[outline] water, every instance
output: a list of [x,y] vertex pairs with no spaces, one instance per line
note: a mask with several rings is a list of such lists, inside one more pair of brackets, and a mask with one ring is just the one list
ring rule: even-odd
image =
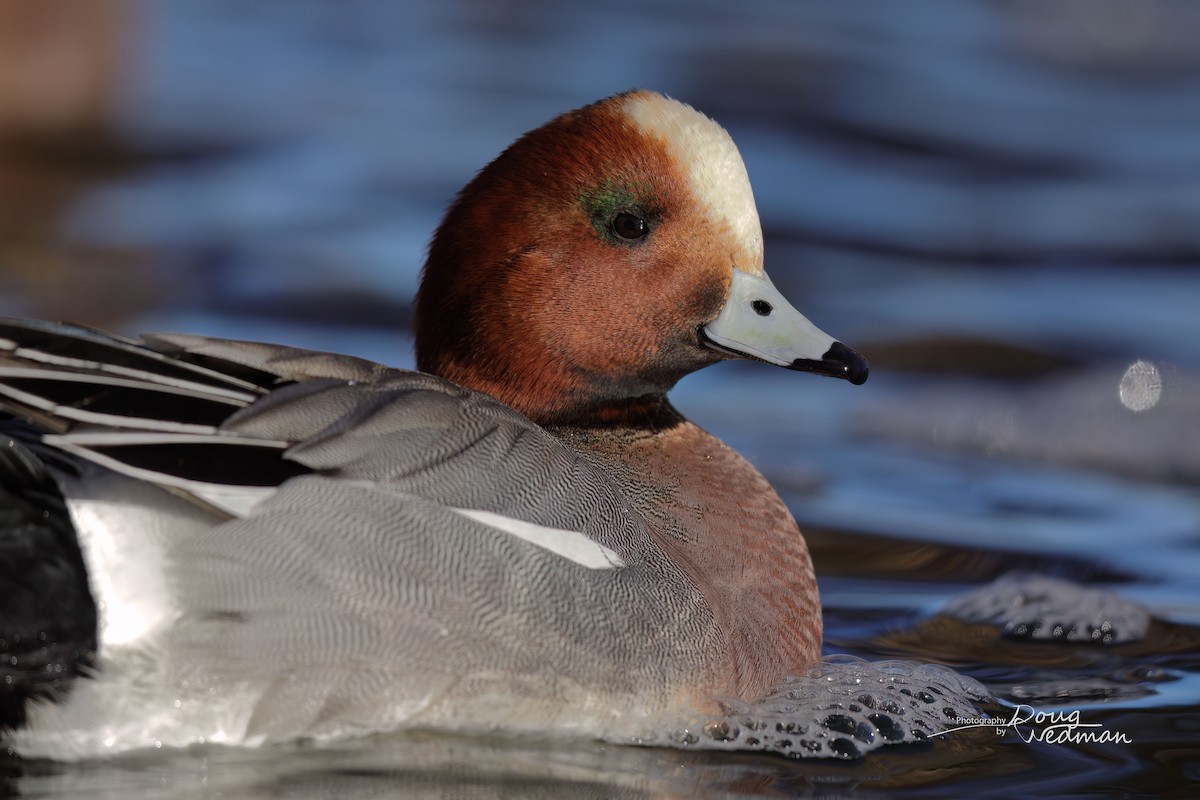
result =
[[[635,85],[659,89],[692,103],[727,125],[743,152],[756,192],[773,280],[816,323],[872,358],[872,381],[860,388],[745,364],[723,364],[683,381],[675,404],[758,463],[789,502],[813,549],[825,604],[827,652],[946,663],[981,681],[1008,703],[1079,712],[1083,721],[1126,736],[1130,743],[1046,743],[984,729],[951,740],[887,749],[855,762],[795,762],[776,757],[555,741],[408,734],[316,749],[150,751],[111,762],[73,765],[0,761],[6,789],[24,796],[682,796],[1051,796],[1102,793],[1184,797],[1200,775],[1200,594],[1200,427],[1200,226],[1199,9],[1185,2],[918,2],[897,10],[846,4],[704,3],[367,3],[267,2],[125,5],[119,76],[106,113],[115,134],[27,135],[0,152],[0,311],[73,319],[127,332],[167,329],[281,341],[409,364],[408,307],[426,241],[453,192],[516,136],[564,110]],[[1149,608],[1154,618],[1144,641],[1105,648],[998,638],[996,630],[938,613],[955,599],[1017,568],[1109,588]],[[1153,364],[1160,388],[1130,406],[1130,365]]]

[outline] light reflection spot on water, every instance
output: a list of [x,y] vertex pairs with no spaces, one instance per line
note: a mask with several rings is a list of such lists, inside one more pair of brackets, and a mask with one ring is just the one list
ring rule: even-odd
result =
[[1119,397],[1125,407],[1135,412],[1145,411],[1155,406],[1160,400],[1162,388],[1162,378],[1155,364],[1139,359],[1127,369],[1122,378],[1119,387]]

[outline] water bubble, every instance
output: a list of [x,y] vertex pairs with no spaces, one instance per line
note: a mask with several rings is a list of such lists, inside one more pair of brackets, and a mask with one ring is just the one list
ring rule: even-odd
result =
[[1129,367],[1124,374],[1119,385],[1119,395],[1121,403],[1131,411],[1142,412],[1154,407],[1160,400],[1162,389],[1162,378],[1155,364],[1139,359]]
[[890,741],[895,741],[902,740],[904,736],[904,732],[891,717],[880,713],[868,715],[868,719],[875,725],[876,729],[883,738]]
[[876,727],[865,721],[860,721],[856,727],[853,735],[858,740],[865,744],[874,744],[876,737]]
[[832,731],[853,734],[856,729],[856,724],[855,720],[848,716],[841,714],[836,714],[826,717],[821,724],[826,728]]
[[676,732],[673,737],[676,742],[682,745],[694,745],[699,741],[699,737],[687,729],[683,729]]
[[859,757],[861,752],[856,744],[850,740],[845,738],[835,738],[829,744],[829,749],[838,756],[849,759]]
[[737,739],[740,734],[738,726],[727,721],[709,721],[703,728],[705,734],[710,738],[719,741],[731,741]]

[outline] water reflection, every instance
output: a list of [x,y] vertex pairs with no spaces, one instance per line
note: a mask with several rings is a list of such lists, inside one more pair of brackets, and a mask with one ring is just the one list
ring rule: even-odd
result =
[[[64,3],[0,0],[0,310],[84,321],[129,332],[165,328],[280,341],[407,363],[407,307],[429,235],[451,194],[517,135],[565,109],[638,84],[666,91],[695,104],[729,126],[747,161],[765,228],[770,272],[809,317],[882,365],[864,394],[724,364],[683,384],[677,404],[765,467],[808,532],[821,577],[831,649],[956,663],[1000,692],[1058,702],[1107,699],[1106,723],[1134,732],[1134,748],[1054,748],[984,742],[878,754],[860,765],[791,765],[772,760],[599,746],[443,738],[382,740],[332,751],[195,751],[82,767],[18,765],[23,794],[165,795],[205,787],[252,796],[288,791],[315,796],[402,791],[621,795],[779,794],[905,789],[924,797],[985,793],[997,774],[1026,796],[1122,782],[1149,793],[1173,790],[1195,773],[1196,645],[1200,459],[1199,172],[1200,5],[1184,2],[926,2],[891,15],[830,3],[478,3],[429,4],[264,2],[90,3],[85,15]],[[1092,650],[1000,640],[995,629],[937,614],[950,599],[1017,567],[1111,586],[1151,608],[1157,618],[1136,650]],[[59,57],[26,70],[39,30]]]

